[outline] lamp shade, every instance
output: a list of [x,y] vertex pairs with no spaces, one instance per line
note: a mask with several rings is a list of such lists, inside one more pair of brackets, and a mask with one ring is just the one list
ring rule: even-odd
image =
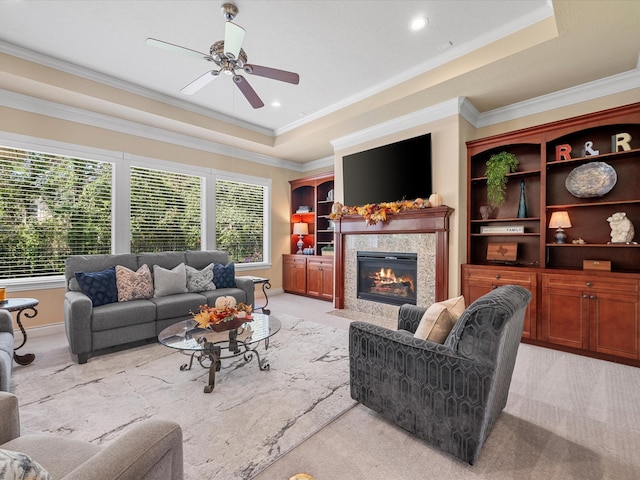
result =
[[551,216],[549,224],[549,228],[570,228],[572,225],[567,211],[559,211],[557,212],[553,212]]
[[306,223],[301,222],[299,223],[294,223],[293,232],[293,234],[300,235],[308,235],[309,231],[308,230],[308,224]]

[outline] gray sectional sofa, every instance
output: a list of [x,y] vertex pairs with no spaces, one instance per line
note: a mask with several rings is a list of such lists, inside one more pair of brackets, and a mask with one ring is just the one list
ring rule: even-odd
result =
[[215,299],[221,296],[233,296],[237,301],[254,306],[254,286],[251,279],[243,278],[235,278],[235,286],[195,293],[187,292],[127,301],[117,301],[96,306],[90,297],[83,292],[76,277],[76,272],[100,272],[119,265],[135,272],[146,263],[153,274],[154,265],[167,269],[173,269],[183,263],[201,271],[210,264],[228,265],[229,261],[227,253],[222,251],[185,251],[152,253],[131,254],[70,256],[66,262],[65,269],[66,289],[64,307],[65,329],[73,360],[79,363],[86,363],[89,357],[99,350],[156,337],[167,326],[191,317],[190,312],[196,312],[200,306],[205,304],[214,305]]

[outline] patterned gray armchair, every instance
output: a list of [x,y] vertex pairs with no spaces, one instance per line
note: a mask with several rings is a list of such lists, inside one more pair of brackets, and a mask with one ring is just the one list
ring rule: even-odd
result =
[[350,383],[352,398],[382,415],[386,419],[421,438],[437,448],[474,465],[484,443],[506,403],[510,384],[522,331],[525,311],[531,299],[531,292],[519,286],[507,285],[496,289],[473,302],[460,317],[443,344],[414,338],[414,333],[426,308],[404,305],[399,309],[398,332],[363,322],[352,322],[349,333]]

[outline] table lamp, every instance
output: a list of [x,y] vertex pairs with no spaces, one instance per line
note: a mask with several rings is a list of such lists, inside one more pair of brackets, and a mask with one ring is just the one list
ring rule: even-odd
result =
[[555,236],[556,243],[561,244],[565,244],[567,236],[562,228],[570,228],[572,225],[569,217],[568,212],[564,211],[552,212],[549,224],[549,228],[557,228]]
[[294,235],[298,235],[299,237],[297,244],[298,249],[297,254],[301,254],[303,253],[302,249],[304,245],[303,238],[304,235],[308,235],[308,223],[298,222],[300,223],[294,223],[293,232]]

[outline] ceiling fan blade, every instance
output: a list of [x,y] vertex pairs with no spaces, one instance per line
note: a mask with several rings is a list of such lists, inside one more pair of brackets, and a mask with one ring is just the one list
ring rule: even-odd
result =
[[299,75],[296,73],[272,68],[253,64],[248,64],[244,66],[244,70],[246,73],[260,76],[293,84],[299,84]]
[[214,80],[219,77],[221,71],[213,70],[202,75],[181,89],[181,93],[188,95],[192,95],[208,84]]
[[210,55],[203,53],[184,47],[173,44],[152,38],[147,38],[145,42],[147,45],[156,47],[160,48],[177,53],[190,55],[196,58],[205,59],[210,58]]
[[265,105],[255,91],[244,77],[240,75],[235,75],[233,78],[234,83],[235,83],[248,101],[254,109],[260,108]]
[[230,21],[227,21],[225,28],[224,49],[224,53],[234,59],[237,59],[242,45],[245,33],[244,29]]

